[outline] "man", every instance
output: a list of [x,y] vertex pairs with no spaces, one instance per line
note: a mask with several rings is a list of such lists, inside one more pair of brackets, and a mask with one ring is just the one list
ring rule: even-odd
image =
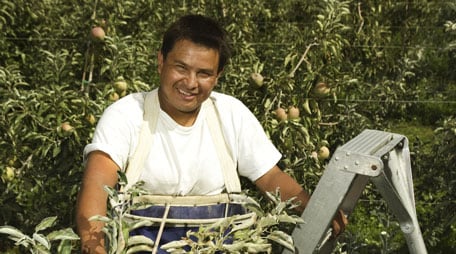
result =
[[[225,181],[216,147],[208,126],[208,111],[203,102],[212,100],[218,113],[224,140],[237,168],[239,174],[248,178],[263,192],[279,189],[284,200],[294,197],[301,201],[300,212],[304,209],[309,197],[299,184],[276,165],[281,155],[266,136],[260,124],[249,110],[238,100],[230,96],[212,92],[230,56],[227,34],[214,20],[198,15],[189,15],[181,18],[166,31],[158,58],[159,88],[151,92],[158,95],[157,109],[158,113],[155,134],[145,161],[139,168],[139,179],[145,182],[144,187],[152,194],[189,196],[194,195],[213,195],[225,191]],[[77,215],[77,225],[83,248],[86,253],[104,253],[102,223],[88,220],[92,215],[106,215],[107,193],[103,190],[103,186],[116,186],[118,179],[117,170],[125,171],[139,143],[141,126],[145,112],[145,93],[136,93],[125,97],[107,108],[97,126],[92,143],[86,146],[84,153],[85,158],[85,173],[78,198]],[[344,229],[345,222],[340,221],[332,227],[338,232]]]

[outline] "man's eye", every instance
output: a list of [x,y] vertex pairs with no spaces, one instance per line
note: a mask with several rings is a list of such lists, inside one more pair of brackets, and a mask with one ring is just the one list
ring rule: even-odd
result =
[[206,72],[200,72],[199,75],[200,77],[207,78],[212,76],[212,73]]
[[185,66],[181,65],[176,65],[175,68],[180,71],[181,71],[185,70]]

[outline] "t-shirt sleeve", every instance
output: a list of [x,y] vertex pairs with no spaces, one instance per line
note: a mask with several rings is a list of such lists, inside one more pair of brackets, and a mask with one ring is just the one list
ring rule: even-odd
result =
[[138,99],[138,95],[135,95],[128,98],[122,99],[111,105],[104,111],[96,127],[93,137],[92,142],[86,146],[83,153],[85,162],[89,153],[93,151],[101,151],[109,155],[114,162],[118,165],[120,169],[124,170],[128,160],[131,155],[133,147],[135,147],[137,140],[136,134],[142,123],[142,112],[140,109]]
[[237,160],[238,171],[240,175],[246,177],[252,181],[255,181],[266,173],[276,165],[280,159],[282,155],[273,144],[266,134],[263,128],[257,119],[249,109],[241,102],[235,99],[234,103],[231,103],[231,114],[234,131],[234,135],[236,139],[233,151],[234,149],[236,151],[235,156]]

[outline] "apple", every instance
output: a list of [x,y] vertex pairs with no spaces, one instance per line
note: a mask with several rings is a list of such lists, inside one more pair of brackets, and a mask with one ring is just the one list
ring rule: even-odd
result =
[[288,116],[288,115],[285,110],[285,109],[280,107],[278,108],[274,111],[277,119],[281,121],[283,121],[287,120]]
[[288,118],[291,119],[295,119],[299,118],[300,112],[298,108],[294,106],[290,106],[288,109]]
[[60,126],[62,131],[65,132],[72,132],[74,129],[74,127],[69,124],[71,123],[67,122],[65,122],[60,125],[62,126]]
[[121,79],[121,80],[116,81],[113,85],[113,86],[117,93],[121,93],[127,90],[128,86],[127,82],[126,81]]
[[258,87],[262,87],[263,86],[264,78],[260,73],[252,73],[250,77],[252,83]]
[[86,117],[87,122],[91,124],[92,125],[94,125],[96,123],[96,119],[94,115],[92,114],[88,114]]
[[329,158],[330,154],[329,148],[325,146],[321,146],[323,147],[320,147],[317,154],[318,154],[318,159],[323,160]]
[[9,159],[7,165],[12,167],[17,164],[17,157],[14,155],[13,157]]
[[7,166],[5,169],[5,179],[10,181],[14,179],[15,173],[15,168],[11,167],[12,166]]
[[314,94],[318,96],[319,97],[323,97],[328,95],[330,91],[330,87],[324,82],[320,82],[316,84],[313,89]]
[[318,159],[318,153],[316,151],[312,151],[310,157],[316,160]]
[[118,100],[119,100],[120,97],[118,93],[114,92],[112,93],[110,93],[109,96],[109,100],[114,102]]
[[105,32],[103,28],[98,26],[96,26],[92,28],[91,33],[91,37],[96,40],[103,41],[105,36]]

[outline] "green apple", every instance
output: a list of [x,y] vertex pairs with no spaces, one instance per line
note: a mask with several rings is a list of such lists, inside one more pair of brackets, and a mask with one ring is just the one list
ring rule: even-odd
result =
[[109,100],[114,102],[118,100],[119,100],[120,97],[118,93],[116,92],[112,92],[114,93],[110,93],[108,99],[109,97]]
[[290,106],[288,109],[288,118],[291,119],[295,119],[299,118],[300,112],[300,111],[297,107],[293,106]]
[[251,83],[257,86],[258,87],[262,87],[264,83],[264,77],[259,73],[252,73],[250,77]]
[[283,121],[287,120],[288,116],[288,115],[284,108],[278,107],[280,108],[278,108],[274,111],[277,119],[281,121]]
[[323,146],[319,148],[318,153],[318,157],[321,161],[322,160],[329,158],[330,154],[329,148],[325,146]]
[[128,86],[127,82],[124,80],[120,80],[116,81],[113,85],[113,86],[117,93],[121,94],[123,92],[127,90]]
[[314,94],[318,96],[319,97],[323,97],[327,96],[330,92],[331,88],[330,90],[329,84],[328,86],[325,82],[318,82],[313,89]]

